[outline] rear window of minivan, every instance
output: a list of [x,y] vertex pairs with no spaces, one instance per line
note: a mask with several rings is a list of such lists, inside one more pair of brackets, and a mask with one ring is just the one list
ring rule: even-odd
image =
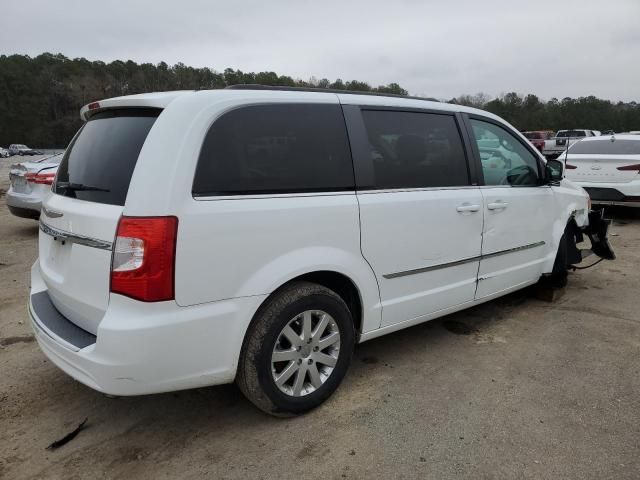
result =
[[354,173],[344,118],[340,105],[320,104],[270,104],[240,107],[225,114],[215,121],[206,136],[201,150],[193,184],[192,194],[196,197],[202,196],[287,193],[354,190]]
[[131,179],[139,154],[149,132],[162,110],[156,109],[130,109],[101,111],[90,118],[74,138],[65,153],[59,168],[54,190],[56,194],[98,203],[124,206]]

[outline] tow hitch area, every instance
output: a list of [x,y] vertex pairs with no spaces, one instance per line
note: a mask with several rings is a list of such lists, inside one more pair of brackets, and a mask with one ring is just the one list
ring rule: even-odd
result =
[[[589,225],[580,229],[574,222],[570,238],[573,240],[568,242],[567,249],[567,262],[568,266],[572,266],[577,263],[579,263],[587,257],[593,254],[605,260],[615,260],[615,254],[608,240],[608,230],[612,220],[603,218],[604,210],[592,211],[589,212]],[[591,244],[591,249],[580,249],[576,246],[583,241],[585,233],[589,237]]]

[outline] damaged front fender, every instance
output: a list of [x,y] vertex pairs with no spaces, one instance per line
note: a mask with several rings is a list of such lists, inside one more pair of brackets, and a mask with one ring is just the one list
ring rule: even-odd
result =
[[[587,257],[594,254],[603,259],[612,260],[616,258],[608,239],[608,230],[611,223],[611,219],[605,219],[603,215],[604,210],[591,210],[588,216],[589,220],[588,225],[582,227],[578,227],[575,222],[570,222],[567,228],[567,253],[566,262],[568,267],[580,262]],[[579,249],[577,245],[584,241],[584,234],[588,237],[591,243],[591,249]]]
[[591,249],[593,253],[602,258],[608,260],[614,260],[616,257],[608,239],[608,230],[611,223],[611,219],[604,219],[604,210],[598,210],[589,212],[589,224],[584,231],[590,239],[592,245]]

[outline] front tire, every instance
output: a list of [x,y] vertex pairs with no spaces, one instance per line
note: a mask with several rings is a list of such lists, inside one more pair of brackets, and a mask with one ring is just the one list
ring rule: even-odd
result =
[[351,361],[355,340],[354,323],[349,309],[341,297],[328,288],[309,282],[294,282],[275,293],[257,313],[246,335],[241,354],[236,382],[243,394],[260,409],[274,416],[287,416],[303,413],[320,405],[336,390],[344,377]]

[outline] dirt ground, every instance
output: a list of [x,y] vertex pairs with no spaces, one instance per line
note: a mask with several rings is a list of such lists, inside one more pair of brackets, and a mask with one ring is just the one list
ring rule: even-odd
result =
[[[233,385],[134,398],[110,399],[72,380],[48,361],[35,344],[26,309],[30,266],[37,256],[37,222],[12,217],[5,208],[4,194],[0,192],[0,478],[230,478],[362,479],[366,478],[573,479],[640,479],[640,314],[638,308],[640,272],[640,215],[620,209],[609,212],[615,219],[611,239],[619,259],[573,274],[563,296],[552,304],[540,300],[529,289],[476,308],[365,343],[357,348],[350,372],[340,389],[324,406],[302,417],[283,420],[265,416],[244,399]],[[56,450],[46,450],[47,445],[72,430],[87,417],[86,428],[73,440]],[[0,159],[0,189],[7,189],[9,159]]]

